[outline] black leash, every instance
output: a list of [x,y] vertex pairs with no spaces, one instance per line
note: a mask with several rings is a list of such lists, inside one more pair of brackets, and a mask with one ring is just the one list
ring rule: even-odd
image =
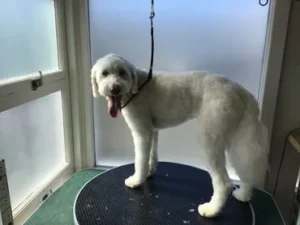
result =
[[151,33],[151,55],[150,66],[148,74],[147,79],[138,89],[138,91],[137,93],[132,95],[126,103],[121,107],[122,109],[126,107],[140,91],[152,78],[153,65],[154,57],[154,35],[153,18],[155,17],[154,6],[154,0],[151,0],[151,13],[149,19],[150,17]]

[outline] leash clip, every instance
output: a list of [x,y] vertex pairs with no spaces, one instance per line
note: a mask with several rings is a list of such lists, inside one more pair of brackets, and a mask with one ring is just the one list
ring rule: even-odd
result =
[[151,10],[150,17],[148,18],[153,19],[155,17],[154,4],[154,2],[152,2],[151,6]]
[[152,11],[149,18],[152,19],[155,17],[155,13],[156,12]]

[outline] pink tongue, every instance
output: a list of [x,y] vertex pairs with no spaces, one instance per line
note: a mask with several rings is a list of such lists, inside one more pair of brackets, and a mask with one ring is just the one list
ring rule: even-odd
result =
[[115,118],[119,116],[121,109],[121,100],[119,96],[109,96],[111,97],[106,97],[106,99],[108,103],[108,111],[111,117]]

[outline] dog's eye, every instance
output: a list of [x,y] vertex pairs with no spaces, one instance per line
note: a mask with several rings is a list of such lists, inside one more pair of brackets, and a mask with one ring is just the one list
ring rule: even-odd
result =
[[103,76],[107,76],[108,75],[108,71],[106,70],[105,69],[102,73]]
[[124,69],[120,69],[119,71],[119,75],[122,76],[123,76],[127,73],[126,72]]

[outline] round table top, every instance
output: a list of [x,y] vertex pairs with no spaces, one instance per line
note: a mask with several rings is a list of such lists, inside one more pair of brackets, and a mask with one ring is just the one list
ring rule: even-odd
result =
[[131,189],[125,186],[124,180],[134,172],[134,165],[132,164],[122,166],[112,169],[97,176],[88,182],[79,192],[74,204],[74,220],[75,224],[86,225],[94,225],[98,224],[109,225],[174,225],[180,224],[197,225],[250,225],[255,224],[255,213],[251,204],[239,202],[230,195],[224,208],[219,216],[212,219],[201,217],[198,212],[198,205],[210,200],[213,191],[210,176],[206,171],[193,167],[175,163],[159,162],[156,173],[153,178],[148,178],[146,182],[140,187],[136,189]]

